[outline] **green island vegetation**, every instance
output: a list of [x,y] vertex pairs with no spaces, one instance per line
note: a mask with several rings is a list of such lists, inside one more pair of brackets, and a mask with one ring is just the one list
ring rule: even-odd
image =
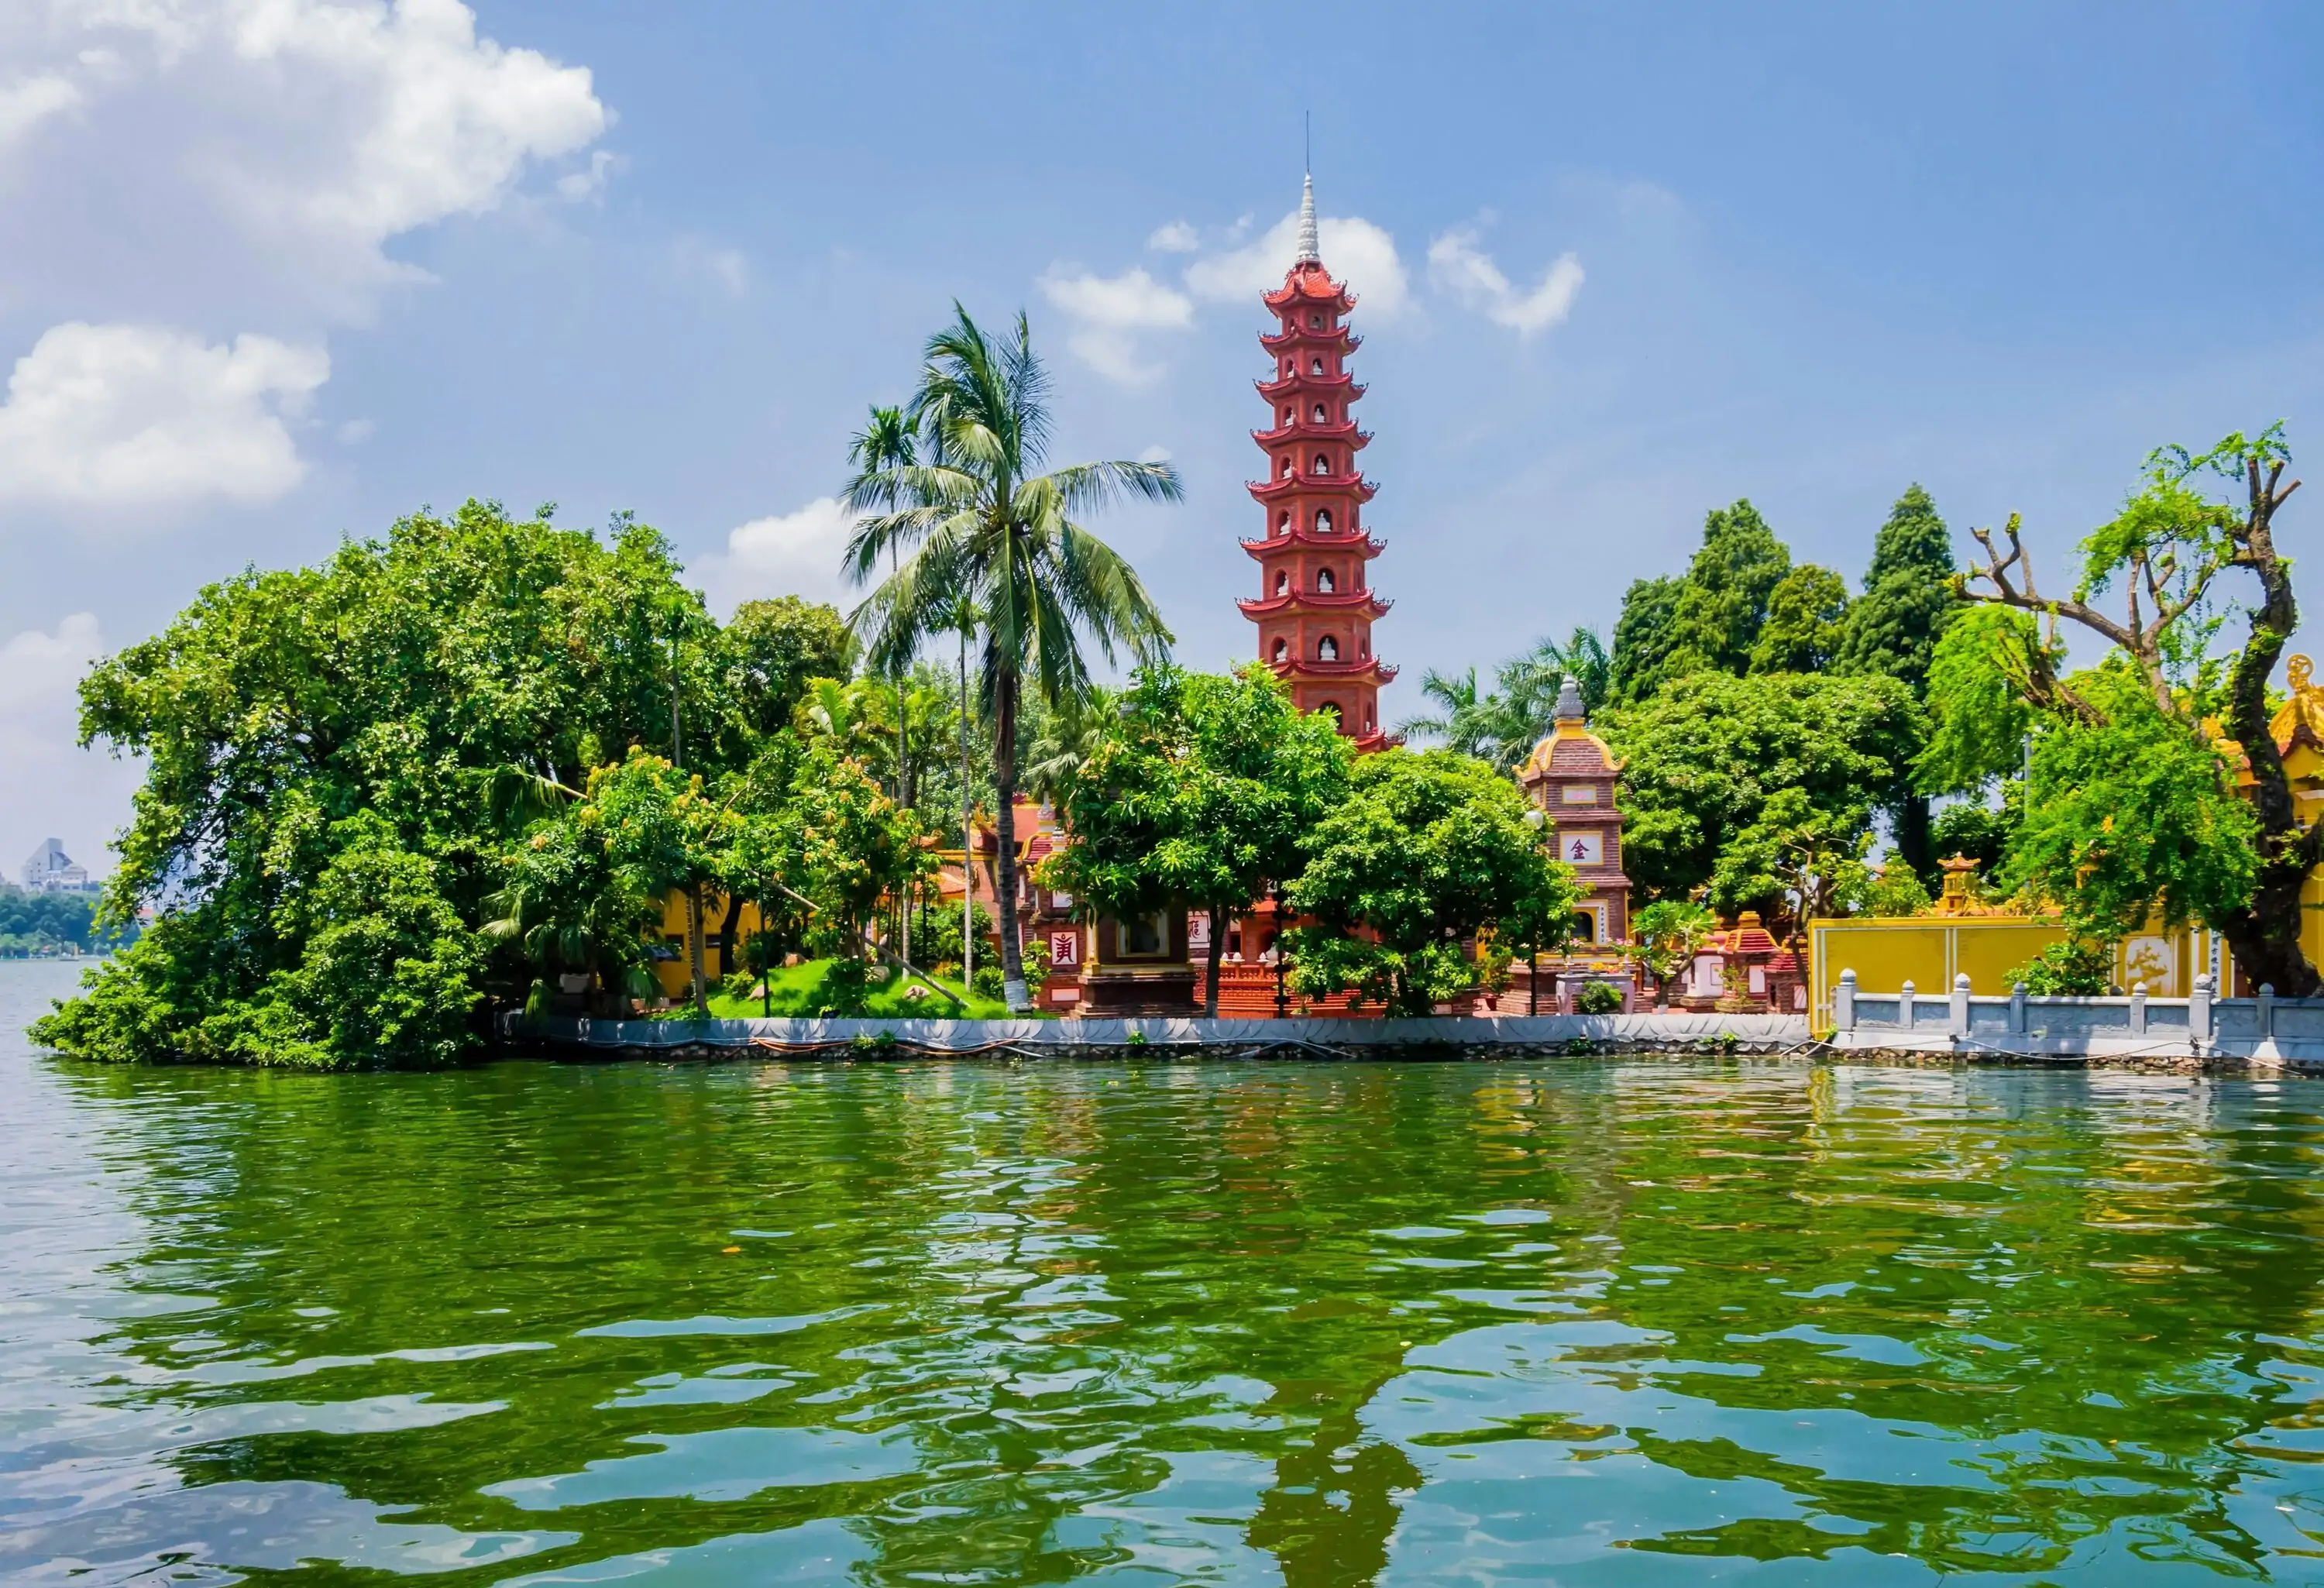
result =
[[140,927],[134,917],[124,921],[98,920],[98,900],[88,894],[31,891],[0,883],[0,957],[19,958],[52,956],[66,953],[108,953],[134,942]]
[[[1912,485],[1877,531],[1859,593],[1834,570],[1799,562],[1748,500],[1711,512],[1686,570],[1630,586],[1607,644],[1586,627],[1479,676],[1426,675],[1428,710],[1402,729],[1442,744],[1356,756],[1330,717],[1301,714],[1268,667],[1212,677],[1173,666],[1167,629],[1134,569],[1079,521],[1122,497],[1176,502],[1182,486],[1167,463],[1047,464],[1049,386],[1022,317],[995,337],[957,309],[904,406],[874,409],[851,449],[845,571],[869,592],[851,617],[790,596],[751,601],[716,623],[655,531],[622,515],[598,533],[474,500],[446,515],[424,510],[307,569],[248,572],[208,587],[161,633],[97,664],[82,686],[82,737],[149,763],[102,907],[84,929],[119,949],[33,1029],[37,1041],[87,1058],[332,1066],[442,1065],[481,1052],[491,1011],[586,997],[610,1013],[659,1006],[653,964],[682,953],[692,993],[678,1014],[1025,1012],[1046,969],[1038,946],[934,906],[936,854],[991,813],[999,897],[1017,898],[1016,799],[1021,789],[1054,805],[1066,837],[1038,877],[1090,917],[1172,908],[1209,913],[1215,945],[1231,913],[1272,892],[1304,921],[1285,936],[1291,987],[1418,1014],[1503,977],[1513,956],[1563,947],[1581,892],[1511,776],[1571,681],[1621,762],[1625,867],[1638,890],[1630,957],[1663,990],[1721,917],[1750,909],[1796,942],[1808,918],[1927,909],[1944,854],[1978,860],[1989,896],[2061,912],[2076,941],[2023,967],[2036,989],[2088,990],[2110,942],[2155,919],[2222,933],[2249,975],[2292,996],[2318,991],[2300,942],[2301,893],[2324,837],[2300,820],[2268,725],[2272,676],[2297,614],[2270,517],[2290,492],[2281,429],[2153,455],[2116,515],[2084,537],[2070,595],[2036,590],[2016,520],[1965,568],[1929,494]],[[2068,669],[2064,623],[2108,646],[2092,666]],[[1094,682],[1088,649],[1133,671],[1121,689]],[[904,961],[936,971],[962,1002],[901,974]],[[21,926],[0,941],[61,937],[64,924]],[[1203,1002],[1219,1007],[1215,954]],[[2235,607],[2230,572],[2256,588]]]
[[[1423,680],[1433,711],[1404,726],[1505,765],[1545,730],[1559,679],[1572,675],[1623,767],[1624,865],[1637,887],[1633,954],[1659,983],[1675,973],[1711,927],[1708,913],[1682,919],[1682,905],[1753,910],[1794,939],[1810,916],[1910,915],[1929,907],[1943,856],[1977,860],[1987,898],[2060,914],[2075,940],[2021,968],[2034,991],[2104,991],[2106,946],[2152,921],[2217,930],[2249,979],[2291,997],[2318,993],[2318,974],[2301,946],[2301,890],[2324,854],[2324,828],[2301,817],[2268,722],[2282,697],[2271,682],[2298,619],[2288,560],[2275,549],[2272,515],[2294,489],[2281,424],[2198,452],[2170,446],[2152,453],[2115,514],[2081,538],[2065,590],[2036,587],[2018,521],[1973,536],[1979,554],[1964,568],[1931,497],[1911,485],[1881,525],[1858,595],[1833,570],[1799,563],[1749,501],[1711,512],[1687,570],[1632,584],[1606,649],[1587,630],[1505,663],[1493,688],[1433,672]],[[2088,667],[2069,667],[2068,638],[2104,647]],[[1893,843],[1886,865],[1870,863],[1881,822]]]

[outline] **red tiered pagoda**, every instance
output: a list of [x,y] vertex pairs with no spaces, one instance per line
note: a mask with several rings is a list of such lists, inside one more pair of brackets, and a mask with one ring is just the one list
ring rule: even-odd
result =
[[1376,493],[1357,469],[1356,455],[1370,439],[1355,426],[1351,409],[1365,389],[1351,381],[1346,361],[1360,342],[1343,325],[1357,299],[1331,277],[1320,260],[1311,177],[1302,195],[1297,255],[1281,287],[1263,298],[1280,328],[1259,338],[1274,363],[1273,374],[1256,386],[1272,407],[1272,428],[1251,434],[1268,458],[1268,477],[1248,487],[1266,514],[1266,535],[1241,543],[1261,569],[1261,596],[1238,604],[1259,629],[1259,653],[1287,683],[1300,709],[1331,712],[1360,751],[1377,751],[1393,741],[1379,727],[1377,690],[1397,674],[1372,655],[1371,625],[1391,605],[1370,592],[1365,569],[1385,547],[1362,531],[1359,511]]

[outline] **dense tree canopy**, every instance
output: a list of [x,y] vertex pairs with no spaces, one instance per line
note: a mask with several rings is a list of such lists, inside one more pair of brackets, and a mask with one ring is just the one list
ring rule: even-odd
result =
[[[2304,890],[2324,848],[2324,825],[2302,821],[2273,736],[2269,695],[2274,669],[2299,620],[2289,561],[2276,548],[2274,517],[2300,484],[2282,479],[2289,456],[2278,425],[2253,438],[2235,433],[2200,456],[2179,447],[2157,450],[2120,512],[2083,538],[2077,582],[2065,596],[2038,590],[2016,519],[2008,521],[2006,552],[1979,530],[1983,558],[1956,582],[1965,595],[2004,614],[1957,623],[1934,653],[1930,696],[1940,727],[1922,771],[1925,781],[1961,783],[2006,771],[2006,728],[2033,731],[2031,780],[2012,847],[2010,874],[2054,900],[2089,931],[2127,929],[2156,911],[2170,920],[2197,919],[2225,936],[2244,974],[2290,997],[2324,990],[2301,946]],[[2057,626],[2070,622],[2112,648],[2099,667],[2067,676]],[[2231,574],[2248,576],[2248,605],[2230,610],[2221,581]],[[2246,625],[2228,654],[2212,650],[2233,614]],[[2214,495],[2213,479],[2231,480],[2241,501]]]
[[1553,858],[1536,813],[1510,780],[1482,762],[1443,750],[1416,752],[1394,748],[1358,761],[1348,798],[1315,826],[1305,843],[1305,866],[1288,891],[1291,907],[1318,923],[1286,935],[1292,982],[1304,993],[1356,991],[1397,1014],[1421,1014],[1475,984],[1479,974],[1463,940],[1504,927],[1528,939],[1547,922],[1570,917],[1582,894],[1571,868]]
[[1896,677],[1918,695],[1924,688],[1936,645],[1964,607],[1950,586],[1956,566],[1950,534],[1925,490],[1916,483],[1907,488],[1876,536],[1873,556],[1865,576],[1861,595],[1849,610],[1838,647],[1837,661],[1845,670]]
[[[1754,833],[1778,791],[1796,789],[1800,799],[1774,812],[1795,839],[1803,823],[1814,820],[1826,842],[1869,832],[1874,800],[1912,761],[1924,731],[1921,710],[1903,685],[1886,678],[1775,674],[1741,678],[1701,671],[1671,683],[1649,701],[1609,714],[1604,732],[1624,759],[1624,864],[1632,880],[1655,898],[1683,898],[1712,883],[1723,853],[1739,840],[1775,841],[1768,832]],[[1725,883],[1721,903],[1740,905],[1748,892],[1737,879]],[[1749,901],[1775,909],[1772,881],[1766,897]]]
[[1285,687],[1264,664],[1253,663],[1233,675],[1187,674],[1165,665],[1142,669],[1136,688],[1121,700],[1111,723],[1062,786],[1061,809],[1073,841],[1048,863],[1048,880],[1094,911],[1120,915],[1145,909],[1183,906],[1210,912],[1212,952],[1205,971],[1205,1006],[1215,1011],[1226,915],[1248,905],[1271,882],[1287,882],[1305,864],[1302,842],[1346,797],[1352,751],[1328,716],[1298,712]]
[[83,686],[83,736],[149,762],[106,907],[120,919],[148,905],[162,912],[153,930],[95,973],[86,994],[40,1026],[40,1039],[94,1057],[323,1065],[438,1064],[472,1048],[487,999],[521,1000],[536,976],[586,971],[613,989],[635,985],[665,889],[715,883],[730,813],[725,783],[777,740],[809,669],[848,662],[836,614],[795,602],[751,604],[723,631],[684,585],[659,534],[622,518],[600,536],[472,501],[447,517],[420,513],[305,570],[247,573],[208,588],[161,634],[97,665]]

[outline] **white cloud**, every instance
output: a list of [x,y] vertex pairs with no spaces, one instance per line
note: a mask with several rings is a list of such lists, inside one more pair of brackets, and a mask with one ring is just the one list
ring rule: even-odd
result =
[[1195,229],[1181,218],[1168,223],[1154,231],[1149,236],[1147,245],[1149,250],[1169,253],[1193,253],[1199,247],[1199,237]]
[[622,163],[620,158],[609,151],[600,149],[591,152],[589,163],[586,168],[567,173],[557,180],[556,188],[559,197],[569,202],[595,201],[601,199],[612,174]]
[[[1361,298],[1363,309],[1375,317],[1392,319],[1409,300],[1409,282],[1389,232],[1359,217],[1324,217],[1319,218],[1319,252],[1329,271]],[[1185,272],[1186,288],[1198,298],[1243,303],[1280,285],[1297,251],[1297,214],[1286,216],[1245,248],[1196,261]]]
[[742,600],[793,595],[834,604],[846,612],[860,596],[840,575],[842,551],[857,519],[837,498],[824,496],[790,513],[757,518],[731,530],[724,551],[697,559],[693,569],[715,608],[729,614]]
[[130,796],[141,776],[139,764],[78,749],[78,684],[89,664],[107,651],[97,621],[90,613],[62,617],[53,632],[28,630],[0,643],[0,763],[9,766],[10,776],[0,783],[0,857],[12,879],[16,862],[46,837],[59,836],[76,861],[99,874],[110,870],[104,851],[112,832],[105,818],[127,814]]
[[[181,275],[198,261],[211,279],[230,280],[234,265],[281,295],[291,291],[339,315],[362,312],[371,288],[416,273],[386,258],[386,241],[416,227],[501,206],[530,162],[559,161],[589,147],[611,123],[587,70],[477,35],[475,14],[458,0],[52,0],[47,60],[31,82],[9,92],[17,116],[55,114],[68,90],[82,104],[81,136],[60,144],[13,208],[78,230],[78,243],[54,245],[60,271],[74,269],[71,253],[157,232],[172,236],[171,269]],[[612,167],[597,160],[559,185],[566,197],[590,197]]]
[[1463,228],[1446,233],[1433,241],[1427,253],[1431,282],[1526,338],[1564,321],[1586,277],[1577,255],[1570,252],[1559,257],[1545,273],[1540,282],[1528,291],[1518,291],[1489,255],[1479,249],[1476,231]]
[[1112,277],[1101,277],[1084,272],[1071,273],[1060,264],[1053,267],[1038,282],[1045,295],[1074,323],[1067,343],[1073,352],[1102,374],[1127,384],[1145,383],[1160,374],[1159,366],[1140,361],[1139,332],[1182,330],[1192,326],[1194,305],[1185,296],[1158,282],[1139,267]]
[[0,151],[26,134],[40,122],[82,103],[82,91],[66,77],[53,73],[44,73],[0,88]]
[[0,494],[20,499],[114,507],[146,505],[213,495],[248,504],[273,501],[294,488],[305,472],[284,418],[297,415],[330,371],[327,353],[251,334],[215,347],[195,337],[161,328],[73,322],[51,328],[14,365],[0,415]]
[[1169,449],[1158,444],[1155,444],[1148,447],[1139,454],[1139,461],[1146,463],[1160,463],[1171,461],[1173,455]]

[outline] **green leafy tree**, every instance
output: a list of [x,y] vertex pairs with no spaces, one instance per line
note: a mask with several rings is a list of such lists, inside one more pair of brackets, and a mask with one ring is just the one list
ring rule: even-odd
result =
[[1843,915],[1860,900],[1871,879],[1863,858],[1871,842],[1869,800],[1816,802],[1803,788],[1794,785],[1775,789],[1762,804],[1755,820],[1721,849],[1711,882],[1710,899],[1722,908],[1737,910],[1776,899],[1783,902],[1779,914],[1788,922],[1790,940],[1797,946],[1809,919]]
[[1776,588],[1791,571],[1790,553],[1747,499],[1706,516],[1703,538],[1683,577],[1637,581],[1629,587],[1616,630],[1609,671],[1610,697],[1621,702],[1642,702],[1672,679],[1706,669],[1739,674],[1748,670]]
[[1967,801],[1950,804],[1937,814],[1932,826],[1932,848],[1941,860],[1960,856],[1978,863],[1982,876],[1998,878],[2023,817],[2024,781],[2014,780],[2004,783],[2002,803],[1998,808]]
[[1707,668],[1739,674],[1748,669],[1775,589],[1791,570],[1790,554],[1749,501],[1739,500],[1726,509],[1714,510],[1706,517],[1703,541],[1692,560],[1671,619],[1674,640],[1665,665],[1672,678]]
[[1863,580],[1863,593],[1846,613],[1836,660],[1845,670],[1895,677],[1918,695],[1925,689],[1937,645],[1964,607],[1950,586],[1957,567],[1950,532],[1924,488],[1914,483],[1900,496],[1876,537],[1874,553]]
[[862,762],[826,741],[811,744],[800,759],[792,790],[792,818],[796,824],[798,891],[816,907],[811,937],[827,950],[855,958],[865,955],[866,927],[875,919],[883,900],[900,897],[933,863],[920,840],[924,830],[908,808],[899,806]]
[[1933,903],[1930,891],[1916,872],[1898,855],[1894,855],[1872,876],[1864,888],[1860,902],[1864,914],[1875,918],[1904,918],[1922,914]]
[[1618,703],[1635,703],[1649,697],[1670,673],[1670,660],[1678,642],[1674,621],[1684,582],[1683,577],[1668,576],[1634,581],[1626,591],[1615,629],[1609,666],[1609,697]]
[[[1027,679],[1050,705],[1087,688],[1084,634],[1110,661],[1124,643],[1141,660],[1159,659],[1169,633],[1134,569],[1075,517],[1126,494],[1151,501],[1177,501],[1183,491],[1176,473],[1166,463],[1107,461],[1042,472],[1051,429],[1047,381],[1021,313],[1009,337],[991,338],[955,304],[955,322],[929,340],[922,379],[907,412],[922,441],[920,461],[857,475],[847,500],[866,516],[850,540],[844,564],[852,579],[868,581],[891,546],[910,553],[850,619],[879,663],[910,654],[923,635],[950,627],[964,602],[981,622],[981,687],[992,741],[1000,897],[1017,897],[1014,822],[1019,703]],[[1013,1010],[1028,1005],[1017,916],[1004,909],[1001,933],[1005,998]]]
[[[2324,848],[2324,826],[2302,822],[2270,729],[2269,681],[2299,619],[2289,561],[2276,548],[2274,517],[2299,485],[2282,480],[2289,456],[2279,424],[2254,438],[2234,433],[2201,455],[2170,447],[2149,456],[2144,478],[2117,515],[2083,538],[2079,581],[2066,597],[2041,594],[2014,516],[2004,553],[1987,531],[1975,533],[1985,556],[1957,581],[1968,599],[2014,609],[2051,625],[2037,642],[2000,624],[1987,632],[2002,638],[1940,710],[1948,724],[2006,685],[2041,723],[2012,872],[2059,900],[2071,922],[2135,927],[2148,909],[2172,920],[2195,919],[2225,937],[2245,974],[2286,996],[2315,996],[2324,986],[2301,947],[2302,891]],[[2061,677],[2055,626],[2069,621],[2114,647],[2107,666]],[[2248,576],[2252,599],[2239,610],[2247,627],[2228,655],[2211,650],[2230,617],[2220,581],[2231,574]],[[2234,770],[2205,728],[2209,717],[2240,751],[2250,778],[2247,800],[2236,796]],[[2236,481],[2240,501],[2213,495],[2212,479]],[[2119,619],[2097,605],[2119,600]]]
[[1769,596],[1767,615],[1750,652],[1750,672],[1821,672],[1833,664],[1849,607],[1845,582],[1838,573],[1813,564],[1801,564],[1784,577]]
[[1631,915],[1631,940],[1625,949],[1630,958],[1647,971],[1655,984],[1658,1004],[1667,1007],[1670,985],[1678,974],[1692,961],[1716,926],[1716,919],[1707,907],[1688,899],[1664,899],[1642,906]]
[[[706,725],[722,706],[713,625],[656,532],[622,517],[604,537],[473,501],[451,515],[416,514],[308,569],[247,572],[208,587],[161,633],[97,665],[81,687],[83,741],[143,758],[146,768],[106,905],[112,919],[153,906],[168,928],[101,968],[43,1039],[96,1057],[338,1064],[422,1063],[476,1039],[475,1025],[395,1013],[401,958],[471,976],[471,991],[521,995],[536,968],[512,945],[472,962],[437,947],[440,922],[418,879],[472,931],[507,882],[506,856],[541,816],[536,802],[502,792],[578,783],[608,747],[670,742],[678,714]],[[364,1014],[318,1025],[283,1002],[282,990],[327,951],[329,982]],[[362,890],[321,884],[342,854],[359,847],[382,891],[374,925],[308,907],[327,893],[344,906]],[[402,944],[412,952],[366,958],[364,942]],[[392,845],[373,825],[347,825],[365,812],[391,824]],[[358,973],[381,978],[360,997],[347,989]]]
[[1286,688],[1264,664],[1252,663],[1233,675],[1187,674],[1167,666],[1148,667],[1113,716],[1109,729],[1063,786],[1061,809],[1073,839],[1048,864],[1047,879],[1092,909],[1118,916],[1141,909],[1184,906],[1209,913],[1211,951],[1205,969],[1205,1008],[1216,1014],[1227,919],[1303,864],[1302,841],[1346,796],[1351,750],[1327,715],[1298,712]]
[[[1947,631],[1967,610],[1951,587],[1954,559],[1950,532],[1925,491],[1916,484],[1905,490],[1876,537],[1874,554],[1865,576],[1863,591],[1843,623],[1834,663],[1843,671],[1895,677],[1925,701],[1937,649]],[[1935,850],[1930,835],[1931,806],[1927,789],[1908,780],[1884,794],[1898,850],[1926,880],[1934,876]]]
[[604,845],[622,891],[659,900],[673,892],[683,893],[687,902],[687,944],[692,1002],[697,1017],[707,1015],[705,957],[705,891],[721,876],[721,854],[732,813],[706,791],[702,777],[675,766],[669,760],[632,746],[625,760],[594,771],[576,817],[585,834]]
[[1570,917],[1582,896],[1571,868],[1552,858],[1529,806],[1510,780],[1480,761],[1442,750],[1419,752],[1393,749],[1357,761],[1348,797],[1314,828],[1305,844],[1306,865],[1287,891],[1290,907],[1318,923],[1287,933],[1292,983],[1301,992],[1322,995],[1351,989],[1400,1014],[1420,1014],[1476,984],[1477,972],[1463,941],[1515,923]]
[[724,694],[746,740],[733,759],[746,762],[759,742],[788,728],[812,679],[846,679],[853,669],[854,642],[835,608],[788,596],[742,603],[710,648]]
[[1678,899],[1711,884],[1725,850],[1761,823],[1772,796],[1795,788],[1818,817],[1868,831],[1871,796],[1893,783],[1918,750],[1925,728],[1920,710],[1904,686],[1887,678],[1777,674],[1739,678],[1703,671],[1672,682],[1649,701],[1610,713],[1602,726],[1609,743],[1627,762],[1623,774],[1625,870],[1652,898]]

